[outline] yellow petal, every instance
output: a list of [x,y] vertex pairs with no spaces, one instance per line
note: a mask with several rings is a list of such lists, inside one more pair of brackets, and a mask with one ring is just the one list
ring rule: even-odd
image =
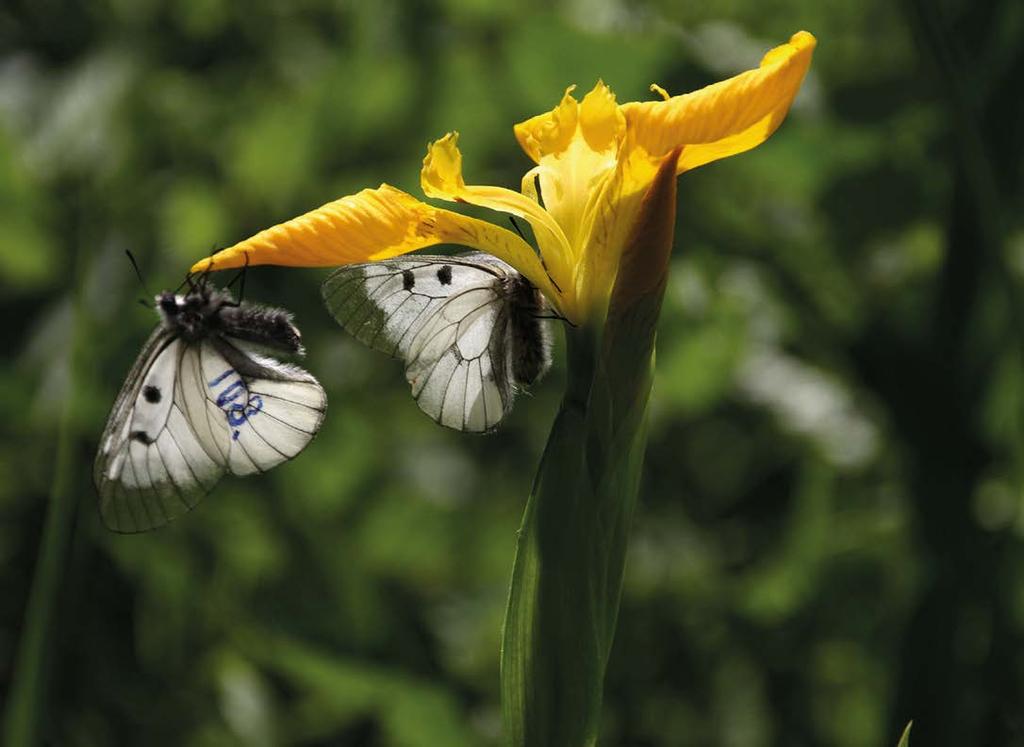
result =
[[262,264],[304,267],[328,267],[384,259],[443,243],[458,244],[490,253],[512,265],[530,280],[561,310],[560,298],[532,247],[513,232],[484,221],[428,205],[400,190],[385,184],[374,190],[369,189],[341,198],[291,220],[272,227],[194,264],[190,271],[220,270]]
[[[527,177],[537,181],[527,189],[525,177],[523,192],[532,195],[532,201],[543,200],[544,212],[553,219],[565,237],[568,249],[565,253],[570,266],[577,268],[589,249],[588,233],[593,222],[598,216],[596,212],[601,196],[606,192],[608,181],[614,178],[619,162],[619,154],[616,146],[595,151],[579,129],[566,149],[562,154],[544,156],[539,164],[527,173]],[[580,282],[574,271],[575,283]]]
[[332,266],[394,256],[425,247],[439,242],[434,227],[436,209],[395,188],[385,184],[377,189],[369,189],[341,198],[300,216],[262,231],[255,235],[192,265],[193,272],[211,269],[219,270],[250,265],[268,264],[311,267]]
[[[526,220],[533,229],[543,257],[555,259],[569,255],[568,243],[561,227],[550,214],[539,205],[536,200],[509,189],[491,186],[466,186],[462,174],[462,157],[457,145],[458,133],[450,133],[430,145],[421,170],[421,186],[428,197],[466,203],[508,213]],[[555,275],[555,281],[562,288],[569,278]],[[549,270],[559,266],[561,262],[553,261]]]
[[601,80],[584,98],[579,107],[579,123],[583,136],[593,151],[603,151],[617,145],[625,130],[625,118],[619,110],[613,93]]
[[605,151],[616,146],[626,131],[626,119],[615,104],[615,95],[602,81],[598,81],[593,90],[584,97],[580,104],[580,128],[590,147],[596,151]]
[[255,235],[194,264],[191,271],[197,272],[209,269],[220,270],[243,266],[267,264],[312,267],[333,266],[394,256],[439,243],[435,228],[435,209],[404,192],[386,184],[377,189],[369,189],[341,198],[300,216],[262,231]]
[[586,249],[580,256],[575,277],[580,306],[585,309],[599,306],[606,301],[619,264],[622,251],[632,230],[640,204],[659,167],[659,162],[650,158],[640,149],[628,149],[628,153],[616,162],[615,167],[588,205],[582,225]]
[[421,187],[427,196],[451,200],[457,199],[454,195],[458,195],[465,187],[462,171],[462,157],[458,145],[458,132],[449,132],[445,136],[429,145],[421,170]]
[[[555,279],[561,289],[565,289],[573,287],[572,279],[575,271],[575,259],[571,254],[563,251],[550,251],[541,253],[541,260],[550,277]],[[537,189],[539,167],[535,167],[524,175],[521,181],[521,193],[529,200],[539,205],[540,199]],[[556,243],[555,239],[551,236],[549,243]]]
[[639,146],[655,157],[663,156],[677,147],[683,148],[677,167],[679,173],[715,160],[751,149],[769,137],[784,119],[809,67],[816,41],[810,33],[800,31],[786,43],[766,53],[759,67],[692,93],[674,97],[662,102],[631,102],[620,107]]
[[578,116],[578,104],[571,94],[576,86],[570,86],[566,90],[560,103],[550,112],[536,116],[514,126],[514,133],[524,151],[538,164],[543,156],[563,152],[568,146],[576,131]]

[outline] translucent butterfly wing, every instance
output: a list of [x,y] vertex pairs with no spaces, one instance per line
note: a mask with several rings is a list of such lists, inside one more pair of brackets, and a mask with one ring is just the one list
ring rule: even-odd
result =
[[421,409],[440,424],[463,431],[484,432],[493,429],[508,411],[512,398],[506,359],[506,312],[498,281],[513,270],[485,255],[470,254],[457,257],[423,256],[342,267],[324,282],[323,295],[327,306],[341,326],[370,347],[406,360],[406,377]]
[[395,357],[406,358],[410,344],[416,333],[451,296],[465,289],[492,284],[501,271],[492,264],[466,261],[461,258],[438,256],[419,256],[408,258],[345,266],[333,272],[323,284],[322,293],[326,306],[341,326],[366,345]]
[[298,455],[320,429],[326,409],[326,394],[315,378],[300,368],[252,353],[239,341],[228,338],[212,338],[187,350],[182,363],[181,390],[186,410],[200,440],[215,459],[233,474],[240,476],[264,472]]
[[492,284],[463,291],[449,298],[411,340],[406,375],[414,397],[422,410],[437,422],[447,427],[470,432],[485,432],[493,429],[508,412],[512,398],[505,361],[504,330],[504,307]]
[[224,469],[197,439],[180,404],[179,369],[184,350],[183,343],[159,327],[150,338],[132,369],[109,417],[94,467],[94,477],[100,501],[100,513],[105,524],[117,532],[137,532],[155,528],[190,510],[216,484]]

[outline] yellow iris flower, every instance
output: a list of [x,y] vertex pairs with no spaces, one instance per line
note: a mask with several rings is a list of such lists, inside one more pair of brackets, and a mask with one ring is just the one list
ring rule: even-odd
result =
[[194,264],[193,272],[260,264],[295,266],[332,266],[384,259],[443,243],[459,244],[487,252],[508,262],[536,285],[558,312],[574,323],[582,322],[607,303],[624,246],[634,231],[639,205],[666,158],[676,158],[676,174],[751,149],[767,139],[783,121],[808,69],[816,42],[811,33],[797,32],[788,42],[768,51],[757,68],[689,94],[670,97],[658,85],[651,86],[664,100],[617,104],[613,92],[601,81],[578,102],[569,88],[556,108],[514,126],[519,144],[535,164],[523,177],[520,192],[501,187],[465,185],[457,133],[450,133],[429,146],[421,174],[422,191],[430,198],[467,203],[504,212],[530,223],[537,245],[536,250],[516,233],[492,223],[433,206],[387,184],[347,196],[260,233]]

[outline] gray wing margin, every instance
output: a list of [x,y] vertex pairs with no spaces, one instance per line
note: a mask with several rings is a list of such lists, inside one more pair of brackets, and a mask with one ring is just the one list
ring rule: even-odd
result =
[[109,448],[129,413],[143,383],[145,373],[162,351],[176,339],[175,335],[161,326],[157,326],[146,341],[131,368],[109,414],[101,437],[93,472],[94,485],[99,493],[104,469],[107,461],[104,457],[110,454]]
[[130,371],[112,409],[100,443],[94,467],[94,481],[99,501],[100,516],[107,528],[120,533],[142,532],[163,525],[193,508],[201,497],[210,491],[223,471],[200,447],[178,403],[178,373],[182,351],[174,351],[172,385],[164,389],[164,399],[170,406],[164,421],[150,433],[151,440],[139,442],[131,431],[135,424],[140,390],[154,367],[178,339],[176,335],[159,326],[150,336]]

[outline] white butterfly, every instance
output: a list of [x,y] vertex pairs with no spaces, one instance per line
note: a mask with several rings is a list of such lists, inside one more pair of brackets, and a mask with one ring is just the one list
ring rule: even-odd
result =
[[184,297],[166,291],[155,298],[161,319],[132,368],[108,418],[93,470],[102,519],[110,529],[121,532],[139,532],[157,527],[192,509],[226,471],[239,476],[265,471],[297,455],[319,430],[326,408],[326,394],[314,377],[302,369],[256,353],[253,346],[302,355],[301,337],[287,310],[237,304],[226,290],[216,290],[200,280]]
[[493,430],[510,410],[516,390],[537,380],[550,368],[550,336],[539,318],[544,306],[541,294],[526,278],[502,261],[480,252],[455,256],[414,256],[342,267],[326,279],[322,291],[326,305],[341,326],[366,345],[404,360],[406,376],[419,407],[439,424],[462,431],[483,432]]

